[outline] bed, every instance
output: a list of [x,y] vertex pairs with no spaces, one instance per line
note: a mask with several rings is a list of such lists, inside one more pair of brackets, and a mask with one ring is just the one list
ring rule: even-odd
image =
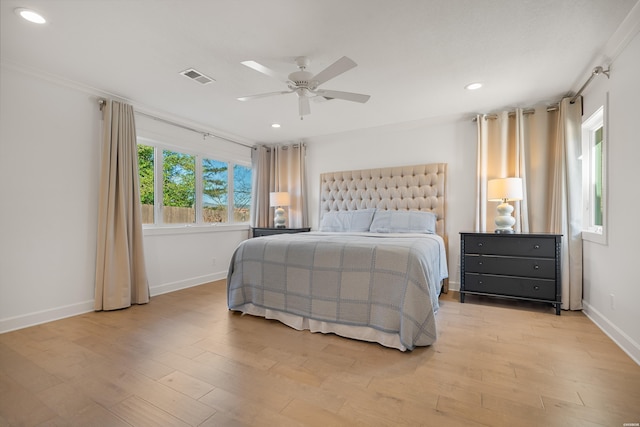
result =
[[447,277],[445,221],[445,185],[446,163],[325,173],[320,176],[320,218],[318,231],[295,234],[281,234],[248,239],[237,247],[231,259],[227,281],[228,306],[230,310],[279,321],[295,329],[337,334],[344,337],[373,342],[403,351],[433,344],[437,336],[435,316],[439,306],[438,298]]

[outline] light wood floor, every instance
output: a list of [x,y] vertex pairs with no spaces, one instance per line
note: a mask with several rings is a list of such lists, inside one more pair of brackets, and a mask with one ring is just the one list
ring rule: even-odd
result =
[[468,296],[466,304],[459,304],[455,291],[442,296],[438,322],[438,339],[435,345],[405,353],[369,343],[290,329],[280,323],[227,312],[224,280],[152,298],[151,304],[114,312],[91,313],[0,335],[0,425],[157,426],[333,425],[394,426],[616,426],[640,422],[640,368],[581,313],[565,312],[557,317],[550,306]]

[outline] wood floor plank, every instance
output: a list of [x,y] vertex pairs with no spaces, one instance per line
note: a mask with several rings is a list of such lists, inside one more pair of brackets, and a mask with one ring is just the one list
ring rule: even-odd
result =
[[27,358],[23,357],[18,353],[9,348],[0,342],[0,365],[3,372],[23,387],[35,393],[39,391],[44,390],[63,382],[57,377]]
[[543,402],[546,412],[555,417],[560,417],[563,419],[572,420],[577,425],[584,425],[607,426],[622,426],[626,423],[635,421],[629,421],[629,418],[612,411],[604,411],[588,406],[575,404],[542,396]]
[[151,303],[112,312],[94,312],[0,335],[0,426],[113,426],[131,425],[268,426],[341,425],[358,426],[612,426],[640,422],[640,368],[581,312],[564,312],[558,317],[548,305],[478,297],[461,304],[455,291],[441,296],[437,317],[438,340],[431,346],[404,353],[375,344],[293,329],[275,321],[229,312],[226,307],[226,287],[223,280],[151,298]]
[[36,425],[52,419],[56,418],[56,413],[38,398],[36,394],[30,391],[8,376],[4,371],[0,371],[0,416],[7,421],[9,425],[23,426]]
[[170,374],[160,379],[157,381],[196,400],[203,396],[212,390],[214,386],[191,376],[185,374],[179,371],[175,371]]
[[166,426],[187,427],[190,425],[172,416],[166,412],[136,396],[132,396],[110,408],[112,412],[123,419],[128,423],[134,426],[147,427]]
[[115,379],[117,385],[131,392],[135,397],[143,400],[156,407],[161,408],[165,412],[176,418],[181,420],[190,425],[198,425],[216,412],[210,407],[191,397],[161,383],[150,379],[134,372],[127,372]]
[[252,399],[248,399],[242,394],[235,394],[222,389],[216,388],[199,400],[211,406],[228,417],[244,424],[254,426],[288,426],[295,427],[304,426],[304,423],[298,421],[285,416],[270,407],[261,404]]
[[56,413],[61,419],[71,419],[80,414],[86,411],[93,406],[97,406],[97,403],[85,395],[81,390],[74,387],[67,383],[62,383],[55,386],[51,387],[36,394],[39,399]]
[[284,415],[297,421],[306,426],[324,427],[327,426],[351,426],[355,424],[352,419],[342,417],[335,413],[328,411],[322,407],[306,401],[298,399],[294,399],[280,412]]
[[[292,398],[285,393],[269,393],[265,391],[278,387],[263,371],[251,370],[244,366],[238,365],[234,369],[231,365],[223,369],[219,366],[203,363],[176,355],[166,354],[161,356],[163,362],[188,375],[192,376],[235,395],[240,395],[247,399],[251,399],[277,412],[284,408]],[[280,389],[286,393],[286,389],[280,385]]]

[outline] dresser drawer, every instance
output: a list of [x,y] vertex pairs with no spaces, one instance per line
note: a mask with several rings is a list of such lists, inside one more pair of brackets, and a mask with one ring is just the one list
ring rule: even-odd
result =
[[556,284],[554,280],[519,278],[483,274],[465,273],[465,291],[489,294],[554,301],[556,298]]
[[282,234],[292,234],[306,232],[310,231],[310,227],[302,228],[269,228],[257,227],[252,229],[253,237],[258,237],[275,235]]
[[466,272],[495,274],[520,276],[538,278],[555,279],[556,271],[555,260],[544,258],[530,258],[478,255],[465,255],[464,259]]
[[474,236],[465,236],[465,253],[471,253],[516,256],[543,257],[554,258],[556,241],[554,237],[547,238],[543,237],[527,237],[523,236],[513,237],[505,237],[490,235]]

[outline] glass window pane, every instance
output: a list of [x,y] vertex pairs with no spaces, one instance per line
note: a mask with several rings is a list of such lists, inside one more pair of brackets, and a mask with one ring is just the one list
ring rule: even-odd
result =
[[154,224],[154,147],[139,144],[137,147],[138,153],[138,166],[139,174],[140,196],[142,216],[142,224]]
[[603,222],[603,208],[602,204],[603,180],[602,159],[603,141],[603,127],[599,127],[595,132],[595,136],[593,150],[593,157],[594,161],[593,170],[593,211],[594,215],[593,220],[594,225],[598,226],[602,226]]
[[251,168],[239,165],[234,165],[233,176],[234,183],[233,212],[234,216],[233,218],[234,222],[248,222],[250,218],[250,210],[252,181],[252,172]]
[[195,156],[182,153],[165,150],[163,152],[163,221],[168,224],[175,223],[195,223]]
[[202,203],[203,209],[203,222],[208,223],[223,223],[228,222],[228,163],[210,159],[203,159],[202,165],[203,167],[203,178],[202,176],[203,186]]

